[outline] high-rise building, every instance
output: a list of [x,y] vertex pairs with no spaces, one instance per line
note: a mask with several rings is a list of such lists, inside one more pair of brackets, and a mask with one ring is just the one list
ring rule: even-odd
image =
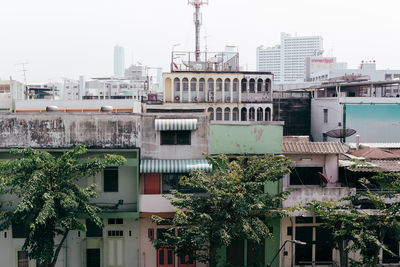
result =
[[114,50],[114,76],[119,77],[123,77],[124,75],[125,67],[125,63],[124,48],[118,45],[115,45]]
[[266,47],[261,46],[257,48],[257,71],[266,71],[274,73],[274,79],[276,83],[283,83],[300,82],[304,81],[305,71],[305,57],[318,56],[322,54],[323,44],[322,36],[292,36],[286,33],[281,33],[281,44],[271,47]]

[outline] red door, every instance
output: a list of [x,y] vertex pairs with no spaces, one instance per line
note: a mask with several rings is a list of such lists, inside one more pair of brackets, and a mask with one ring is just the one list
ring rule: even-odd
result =
[[158,257],[157,258],[157,267],[174,267],[174,253],[173,249],[167,248],[163,247],[165,248],[159,248],[157,252]]
[[179,256],[179,262],[178,267],[194,267],[196,266],[194,258],[195,253],[194,253],[191,255]]
[[148,174],[145,174],[145,181],[144,190],[144,194],[160,194],[160,174],[158,173],[152,173]]

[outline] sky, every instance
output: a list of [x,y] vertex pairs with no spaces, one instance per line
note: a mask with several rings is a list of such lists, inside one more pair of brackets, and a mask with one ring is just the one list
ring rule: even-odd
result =
[[[187,4],[187,0],[2,0],[0,22],[0,79],[7,79],[11,76],[15,79],[23,81],[23,75],[19,63],[28,62],[26,75],[28,83],[56,81],[64,77],[77,79],[80,74],[87,78],[113,75],[113,48],[117,43],[125,48],[126,65],[139,62],[150,67],[162,67],[164,71],[169,71],[171,49],[174,44],[180,44],[174,50],[187,51],[194,51],[194,40],[193,7]],[[261,45],[274,46],[280,42],[280,32],[286,32],[297,36],[318,35],[323,36],[325,56],[336,56],[338,61],[348,62],[348,67],[356,68],[362,60],[376,60],[378,69],[400,69],[400,29],[399,0],[255,0],[209,0],[209,4],[202,7],[201,49],[207,40],[208,51],[223,51],[225,44],[238,46],[240,57],[240,64],[249,70],[256,70],[256,48]]]

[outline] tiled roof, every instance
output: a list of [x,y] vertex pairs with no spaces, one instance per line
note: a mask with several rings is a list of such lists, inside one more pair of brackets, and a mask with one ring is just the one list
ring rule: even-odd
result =
[[341,143],[337,142],[283,142],[283,154],[340,154],[345,153],[345,151]]
[[395,159],[400,158],[400,154],[386,149],[376,148],[364,148],[357,150],[353,151],[352,150],[350,154],[357,157],[362,157],[366,159]]

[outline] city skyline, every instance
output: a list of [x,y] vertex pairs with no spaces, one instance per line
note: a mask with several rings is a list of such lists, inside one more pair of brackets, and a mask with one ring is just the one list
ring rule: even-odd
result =
[[[0,79],[7,79],[11,76],[15,79],[23,81],[23,75],[19,63],[28,61],[26,77],[28,82],[46,82],[63,77],[77,78],[80,74],[87,77],[100,76],[110,76],[113,72],[113,47],[117,43],[125,48],[126,66],[139,61],[145,65],[153,67],[163,67],[163,71],[169,71],[170,52],[173,45],[179,43],[175,50],[194,50],[194,42],[193,7],[189,6],[186,1],[158,1],[132,2],[123,0],[118,2],[78,1],[60,1],[56,4],[51,1],[43,0],[34,3],[23,0],[3,4],[4,15],[0,18],[1,27],[0,32],[6,42],[2,43],[0,54]],[[232,2],[225,0],[210,0],[209,5],[202,7],[203,23],[201,30],[201,46],[203,50],[206,42],[209,51],[222,51],[225,45],[235,45],[239,47],[241,65],[250,70],[256,70],[256,48],[261,45],[272,46],[279,43],[280,33],[285,32],[300,36],[319,35],[324,39],[325,56],[336,56],[339,61],[347,61],[350,67],[355,67],[363,60],[376,60],[379,69],[400,69],[400,56],[397,52],[396,42],[400,39],[395,33],[400,20],[396,13],[399,2],[386,0],[379,6],[370,1],[296,1],[288,0],[268,3],[264,1],[242,2]]]

